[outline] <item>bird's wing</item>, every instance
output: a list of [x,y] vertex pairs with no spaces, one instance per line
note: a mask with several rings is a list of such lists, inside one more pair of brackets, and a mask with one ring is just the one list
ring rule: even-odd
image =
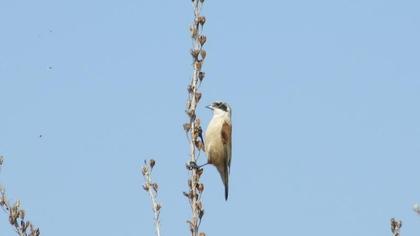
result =
[[230,122],[225,121],[222,126],[221,137],[222,135],[222,141],[226,151],[227,159],[227,163],[230,170],[231,154],[231,148],[232,136],[231,138],[232,132],[232,127]]

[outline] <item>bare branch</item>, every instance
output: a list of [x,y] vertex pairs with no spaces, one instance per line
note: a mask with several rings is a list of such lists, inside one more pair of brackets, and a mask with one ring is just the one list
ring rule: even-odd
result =
[[157,200],[158,188],[158,184],[152,182],[151,174],[154,166],[155,166],[155,161],[152,159],[147,162],[145,161],[143,166],[141,170],[144,177],[145,183],[142,188],[149,193],[150,198],[152,202],[152,209],[154,213],[154,219],[156,235],[160,236],[160,212],[161,206],[158,202]]

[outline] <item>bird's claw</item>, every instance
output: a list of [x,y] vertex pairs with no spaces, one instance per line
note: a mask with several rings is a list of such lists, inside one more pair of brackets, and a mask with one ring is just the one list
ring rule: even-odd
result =
[[199,167],[196,162],[192,161],[190,161],[186,166],[188,170],[197,169],[199,169]]

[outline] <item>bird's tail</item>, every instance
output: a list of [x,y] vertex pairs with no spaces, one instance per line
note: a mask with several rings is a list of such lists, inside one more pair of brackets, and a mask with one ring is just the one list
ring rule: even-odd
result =
[[225,189],[225,199],[227,202],[228,197],[229,183],[229,174],[228,169],[226,164],[224,169],[222,178]]
[[217,169],[220,175],[225,188],[225,198],[226,202],[228,198],[228,191],[229,187],[228,185],[229,179],[229,175],[227,166],[217,166]]
[[224,185],[225,187],[225,199],[227,202],[228,196],[228,187],[229,189],[228,182],[228,174],[226,174],[225,177]]

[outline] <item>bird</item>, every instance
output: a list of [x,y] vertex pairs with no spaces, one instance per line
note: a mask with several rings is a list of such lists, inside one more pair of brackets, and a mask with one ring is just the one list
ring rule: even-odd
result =
[[208,125],[205,135],[205,150],[207,158],[208,164],[214,165],[217,169],[220,175],[225,188],[225,200],[227,201],[228,197],[229,185],[229,181],[230,167],[232,155],[232,123],[231,119],[232,109],[228,104],[224,102],[217,101],[205,107],[213,110],[213,116]]

